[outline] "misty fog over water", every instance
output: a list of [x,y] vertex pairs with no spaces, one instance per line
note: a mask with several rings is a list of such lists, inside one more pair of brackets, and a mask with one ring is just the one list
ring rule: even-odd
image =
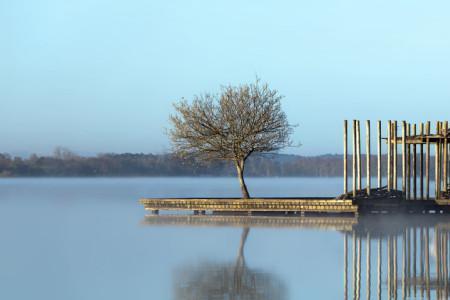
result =
[[[285,218],[262,216],[201,216],[171,215],[150,216],[137,201],[140,197],[225,196],[240,196],[237,178],[129,178],[61,179],[44,178],[40,179],[0,179],[0,231],[2,239],[0,250],[0,299],[272,299],[346,299],[368,298],[373,299],[444,299],[448,298],[449,233],[450,217],[438,215],[429,217],[417,216],[330,217]],[[334,196],[342,193],[342,179],[336,178],[248,178],[249,188],[253,196]]]

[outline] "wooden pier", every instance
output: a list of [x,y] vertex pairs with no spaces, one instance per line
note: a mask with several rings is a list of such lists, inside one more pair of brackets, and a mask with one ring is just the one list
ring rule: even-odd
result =
[[317,213],[357,213],[357,207],[351,199],[347,200],[341,200],[330,198],[320,198],[252,198],[248,199],[234,198],[165,198],[141,199],[140,202],[146,209],[156,213],[160,210],[193,211],[196,213],[217,212],[246,212],[248,213],[267,212],[288,214]]
[[[385,130],[381,121],[377,121],[376,152],[376,171],[371,165],[375,165],[371,149],[372,145],[371,122],[365,121],[366,128],[365,157],[363,157],[361,142],[361,121],[353,120],[352,132],[351,191],[348,183],[349,175],[348,121],[344,120],[343,194],[335,197],[257,198],[244,199],[238,198],[144,198],[139,201],[146,209],[156,214],[161,210],[176,211],[192,211],[196,214],[218,213],[244,213],[251,214],[262,213],[304,215],[322,213],[326,214],[359,213],[450,213],[450,162],[448,158],[450,133],[447,122],[436,122],[434,133],[431,133],[431,122],[416,124],[410,124],[405,121],[387,121]],[[377,187],[372,186],[372,175],[377,177]],[[382,131],[386,132],[386,137],[382,136]],[[400,123],[401,128],[400,135],[398,128]],[[363,175],[366,179],[363,186]]]

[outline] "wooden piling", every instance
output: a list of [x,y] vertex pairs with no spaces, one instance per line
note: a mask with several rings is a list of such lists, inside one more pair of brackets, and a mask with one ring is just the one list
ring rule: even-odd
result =
[[426,126],[426,132],[427,136],[426,141],[426,185],[426,199],[429,200],[430,196],[430,149],[430,143],[429,136],[431,131],[430,124],[431,126],[430,121],[427,121]]
[[402,189],[403,197],[407,198],[406,197],[406,121],[402,121]]
[[444,172],[443,177],[444,192],[447,192],[448,186],[447,187],[448,181],[448,142],[447,138],[448,126],[448,121],[445,121],[444,124],[444,133],[443,131],[444,139],[444,149],[443,168]]
[[[412,166],[413,176],[412,174],[413,186],[413,199],[416,200],[417,200],[417,171],[416,173],[417,167],[416,163],[417,164],[416,160],[417,154],[417,148],[415,142],[412,147],[413,147]],[[413,137],[415,138],[417,133],[416,124],[413,124],[413,130],[412,128],[413,133]]]
[[359,192],[362,188],[362,176],[361,172],[362,167],[361,156],[361,143],[360,122],[361,121],[357,120],[357,173],[358,181],[357,179],[358,188]]
[[344,162],[343,170],[344,176],[344,194],[347,194],[348,192],[348,183],[347,178],[348,180],[347,171],[347,165],[348,147],[348,137],[347,139],[348,124],[347,120],[344,120],[344,158],[343,156]]
[[[409,142],[406,146],[406,180],[406,199],[410,200],[411,198],[411,159],[410,150],[411,148]],[[407,133],[408,139],[411,135],[411,127],[409,123],[407,125]]]
[[356,153],[356,120],[353,120],[353,138],[352,142],[353,146],[352,163],[352,180],[353,198],[357,197],[356,196]]
[[371,184],[371,152],[370,147],[371,149],[371,143],[370,141],[371,137],[370,126],[370,122],[368,119],[366,122],[366,182],[367,188],[366,186],[367,191],[367,195],[370,196]]
[[[439,141],[436,141],[435,148],[435,199],[439,199],[440,181],[440,163],[439,159],[440,149],[440,145]],[[438,135],[439,137],[440,132],[439,125],[440,127],[440,123],[438,121],[436,124],[436,135]]]
[[378,138],[377,149],[377,174],[378,184],[378,188],[381,188],[382,186],[382,173],[381,154],[381,122],[382,121],[378,120],[377,125]]
[[[424,146],[422,142],[420,145],[420,199],[423,200],[424,200],[424,160],[423,162],[424,157],[423,153],[424,149]],[[420,134],[423,139],[424,131],[424,124],[422,123],[420,123]]]
[[392,127],[390,119],[387,123],[387,148],[387,187],[388,191],[390,191],[392,187],[391,172],[392,159],[391,156],[391,139]]
[[394,158],[393,163],[393,185],[395,190],[399,189],[398,188],[397,181],[397,121],[394,121],[393,130],[394,149],[393,154]]

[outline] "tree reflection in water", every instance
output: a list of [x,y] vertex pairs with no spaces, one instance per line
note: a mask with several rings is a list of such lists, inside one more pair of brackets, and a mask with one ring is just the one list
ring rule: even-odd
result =
[[233,263],[213,263],[205,262],[195,265],[187,265],[182,267],[176,271],[174,288],[175,292],[175,299],[180,300],[189,300],[224,299],[236,300],[240,299],[244,300],[281,300],[286,299],[285,287],[281,280],[272,274],[262,271],[249,268],[245,263],[244,250],[245,245],[250,229],[246,226],[242,231],[236,261]]

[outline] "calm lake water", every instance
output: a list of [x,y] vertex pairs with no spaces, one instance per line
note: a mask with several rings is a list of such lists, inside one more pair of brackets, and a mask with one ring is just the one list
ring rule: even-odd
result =
[[[428,218],[394,216],[379,218],[298,218],[230,216],[150,216],[138,203],[139,197],[228,196],[240,196],[236,178],[100,178],[96,179],[0,179],[0,299],[198,299],[428,299],[448,298],[449,233],[450,218],[439,216]],[[332,196],[341,193],[342,179],[280,178],[250,178],[249,188],[253,196]]]

